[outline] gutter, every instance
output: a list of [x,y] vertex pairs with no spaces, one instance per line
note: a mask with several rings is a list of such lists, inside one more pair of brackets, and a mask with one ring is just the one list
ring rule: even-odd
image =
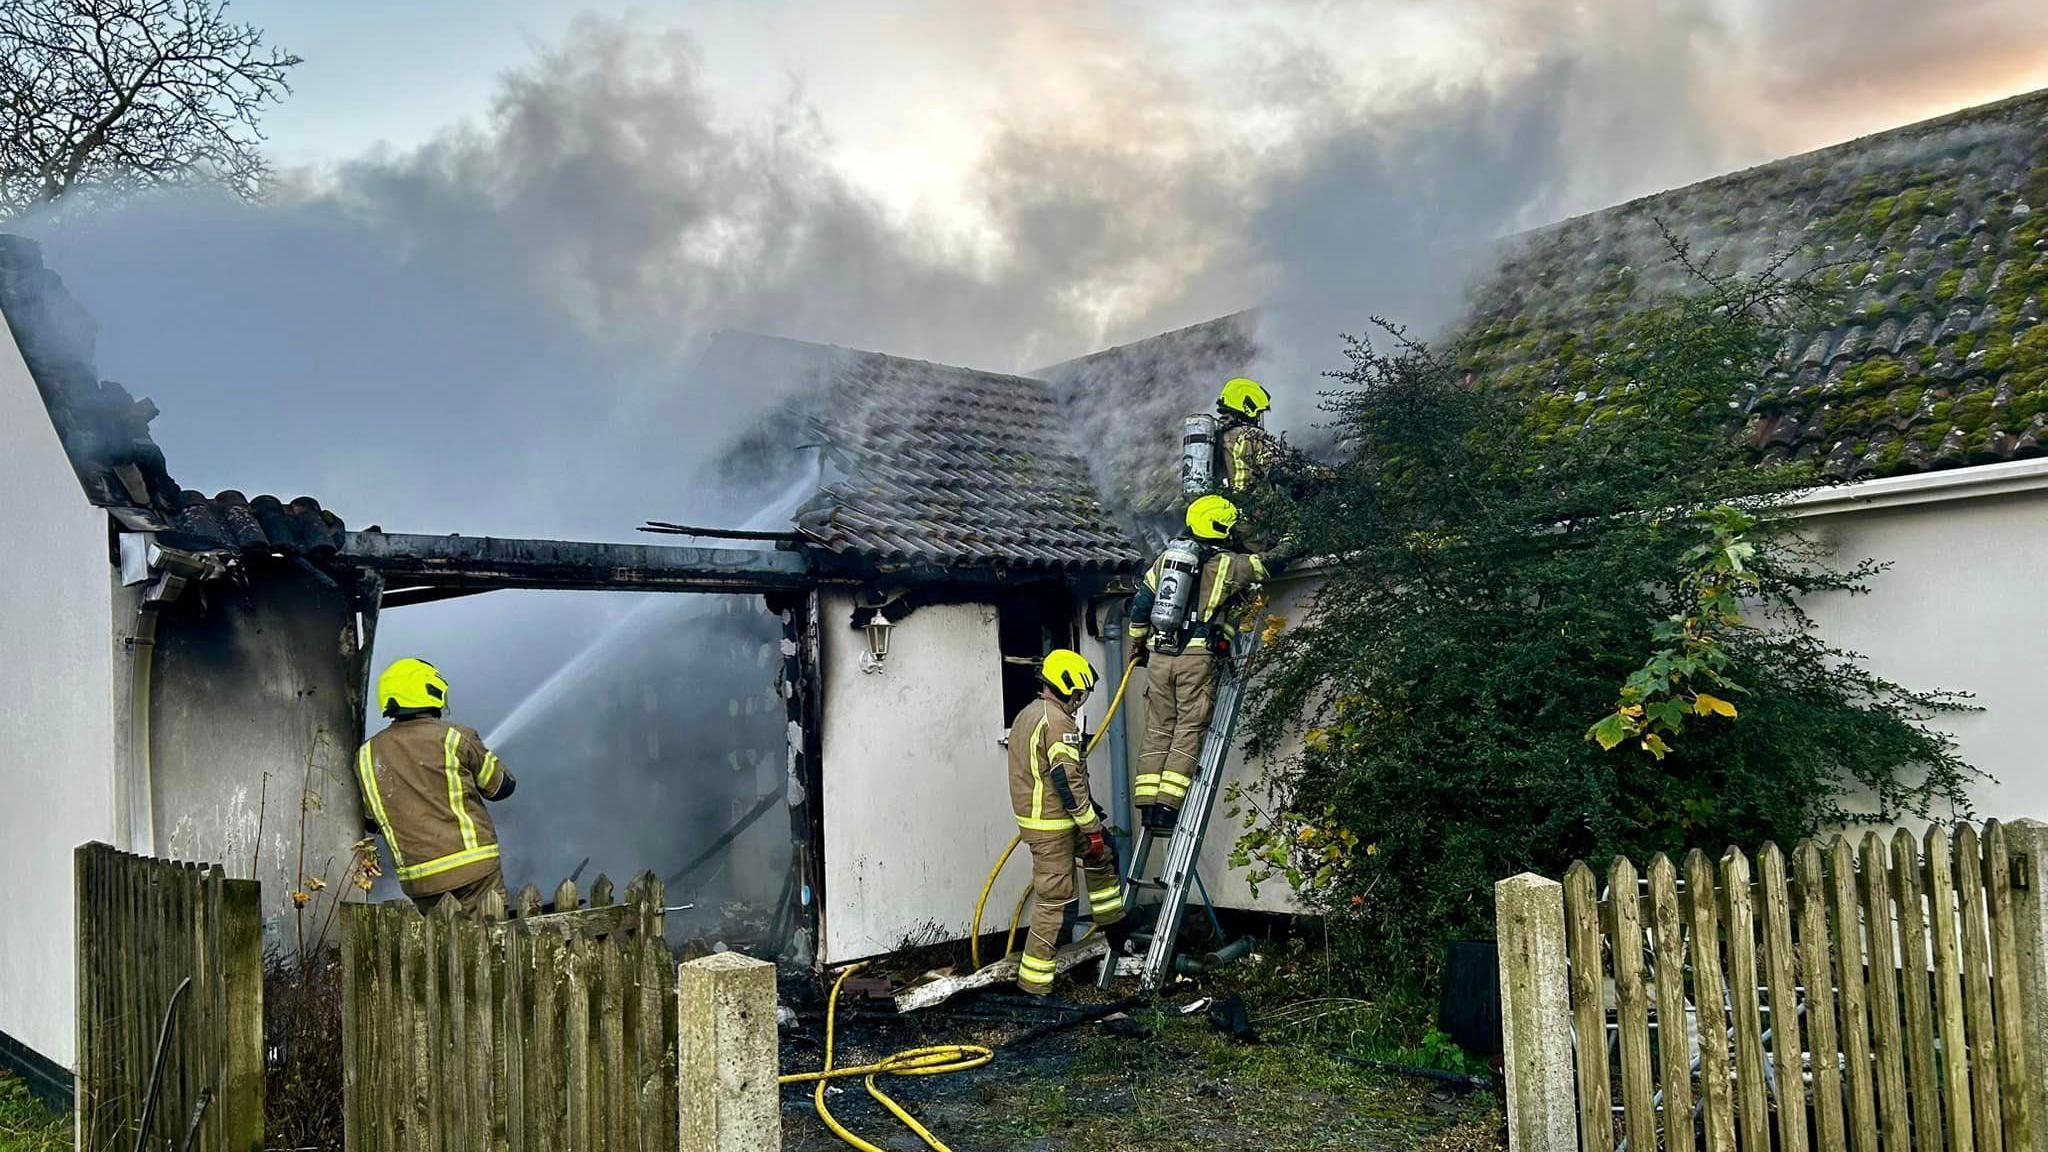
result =
[[1839,514],[1962,500],[1987,498],[2048,490],[2048,459],[2038,458],[1868,480],[1810,491],[1788,501],[1784,508],[1786,514],[1803,519]]
[[[1770,511],[1795,519],[1814,519],[1833,515],[2015,495],[2048,490],[2048,456],[1866,480],[1807,490]],[[1311,557],[1297,562],[1267,584],[1275,584],[1326,575],[1341,565],[1338,557]]]

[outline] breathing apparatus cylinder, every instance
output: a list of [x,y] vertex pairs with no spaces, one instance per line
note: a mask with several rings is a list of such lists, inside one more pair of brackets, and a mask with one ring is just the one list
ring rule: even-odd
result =
[[1204,494],[1214,487],[1216,471],[1216,448],[1219,425],[1216,416],[1198,412],[1185,418],[1183,425],[1181,476],[1183,494],[1190,496]]
[[1159,579],[1150,617],[1151,626],[1157,634],[1166,637],[1176,636],[1186,624],[1199,580],[1202,562],[1201,545],[1187,536],[1170,540],[1161,555]]

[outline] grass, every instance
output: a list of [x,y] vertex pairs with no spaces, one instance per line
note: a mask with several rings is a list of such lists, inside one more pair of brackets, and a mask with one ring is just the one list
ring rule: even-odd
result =
[[[1365,1001],[1325,996],[1277,1013],[1274,1000],[1260,999],[1251,1010],[1261,1043],[1241,1044],[1210,1028],[1205,1011],[1184,1015],[1170,1007],[1133,1014],[1142,1036],[1088,1026],[1022,1050],[1003,1050],[991,1066],[958,1077],[890,1080],[886,1089],[952,1146],[988,1152],[1271,1152],[1275,1150],[1364,1149],[1370,1152],[1500,1152],[1503,1128],[1497,1101],[1486,1092],[1455,1094],[1440,1085],[1362,1068],[1338,1058],[1337,1051],[1423,1064],[1421,1049],[1398,1048],[1400,1037],[1412,1037],[1409,1011],[1381,1011]],[[952,1039],[1000,1043],[1002,1029],[985,1032],[935,1016],[922,1024],[930,1033],[867,1034],[873,1023],[841,1031],[847,1059],[856,1060],[907,1044]],[[922,1146],[852,1083],[831,1100],[835,1113],[854,1130],[893,1152],[917,1152]],[[843,1147],[811,1115],[808,1099],[785,1095],[785,1147],[794,1152],[836,1152]],[[1279,994],[1275,972],[1251,972],[1227,990],[1213,977],[1206,993]]]
[[70,1149],[74,1131],[70,1117],[47,1109],[30,1095],[26,1086],[20,1080],[5,1073],[0,1073],[0,1152],[56,1152]]
[[1415,1149],[1476,1150],[1497,1148],[1498,1113],[1491,1098],[1481,1093],[1455,1099],[1408,1080],[1368,1072],[1340,1061],[1321,1048],[1287,1043],[1238,1044],[1210,1030],[1203,1018],[1149,1018],[1150,1036],[1141,1040],[1094,1033],[1081,1038],[1072,1063],[1056,1079],[1037,1076],[989,1085],[982,1094],[988,1122],[974,1133],[977,1145],[990,1148],[1033,1147],[1031,1141],[1050,1136],[1072,1152],[1186,1152],[1193,1149]]

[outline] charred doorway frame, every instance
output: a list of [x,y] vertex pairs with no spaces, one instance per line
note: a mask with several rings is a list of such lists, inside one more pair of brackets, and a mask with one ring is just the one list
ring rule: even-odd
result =
[[802,933],[801,960],[815,969],[821,954],[824,899],[822,862],[822,683],[819,589],[858,584],[855,578],[817,570],[801,551],[598,543],[531,539],[388,533],[374,530],[348,533],[334,565],[358,570],[363,702],[357,714],[367,729],[371,650],[381,610],[480,594],[502,589],[761,594],[783,624],[781,686],[787,720],[788,770],[785,784],[794,854],[774,922],[775,948],[785,950]]

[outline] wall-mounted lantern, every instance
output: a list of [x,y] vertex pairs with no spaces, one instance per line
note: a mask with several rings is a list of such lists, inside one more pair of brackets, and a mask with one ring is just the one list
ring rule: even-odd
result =
[[891,633],[896,625],[878,608],[872,612],[864,626],[868,649],[859,662],[863,672],[875,673],[883,670],[885,660],[889,653]]

